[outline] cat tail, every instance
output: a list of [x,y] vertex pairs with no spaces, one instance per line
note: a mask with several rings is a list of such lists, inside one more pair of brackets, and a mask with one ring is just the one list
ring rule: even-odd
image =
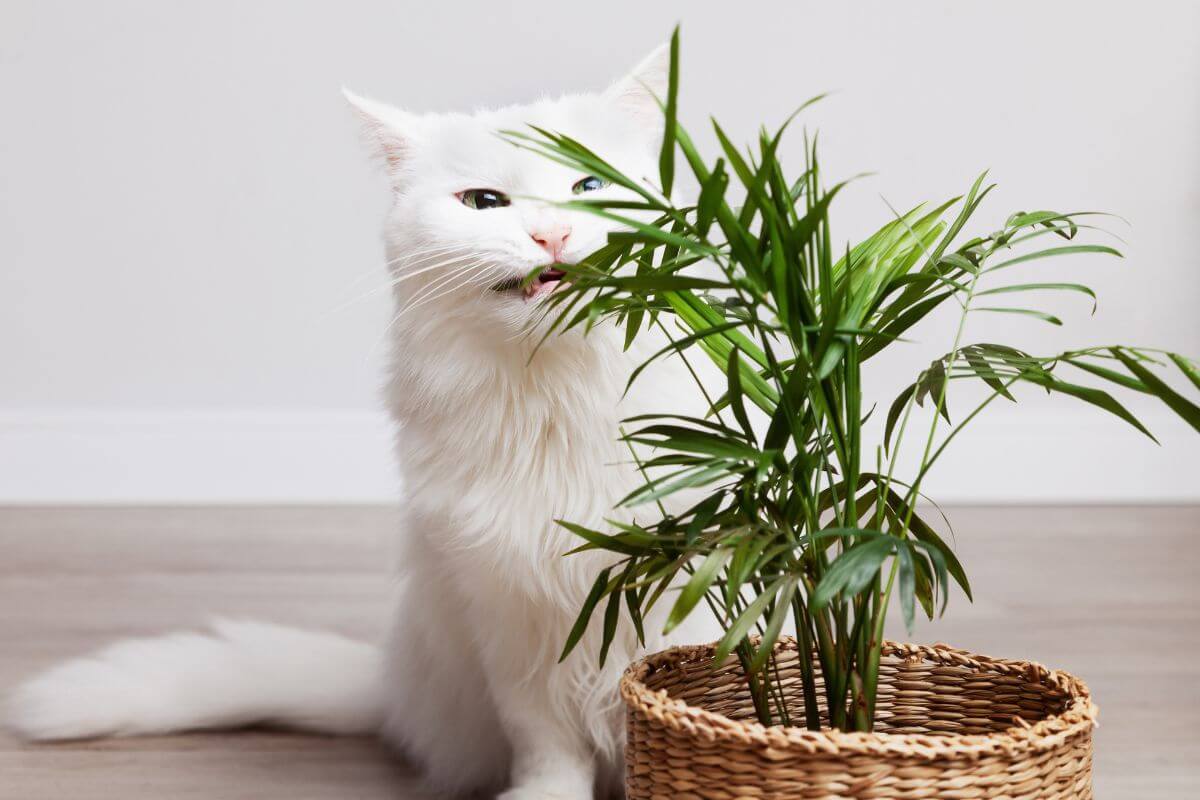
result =
[[260,622],[216,620],[208,633],[176,633],[163,636],[119,641],[93,654],[52,667],[17,688],[9,699],[5,721],[20,735],[32,741],[157,734],[200,729],[231,728],[261,723],[330,734],[375,733],[382,718],[380,653],[375,647],[334,634],[303,631]]

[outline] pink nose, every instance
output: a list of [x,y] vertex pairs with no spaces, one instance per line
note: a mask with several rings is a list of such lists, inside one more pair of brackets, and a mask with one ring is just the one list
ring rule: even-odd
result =
[[530,233],[531,238],[556,260],[561,258],[567,240],[572,230],[570,226],[561,224],[546,227]]

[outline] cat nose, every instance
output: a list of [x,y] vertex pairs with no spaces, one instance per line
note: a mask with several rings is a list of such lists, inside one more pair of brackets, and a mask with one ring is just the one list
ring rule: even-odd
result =
[[567,240],[572,230],[569,225],[561,224],[544,227],[530,233],[531,238],[556,260],[561,258]]

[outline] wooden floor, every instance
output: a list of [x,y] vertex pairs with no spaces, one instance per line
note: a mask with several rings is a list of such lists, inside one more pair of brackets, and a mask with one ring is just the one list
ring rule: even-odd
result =
[[[1032,659],[1077,673],[1088,681],[1102,710],[1096,757],[1097,796],[1103,800],[1200,797],[1200,507],[952,508],[959,551],[975,584],[977,603],[953,602],[945,620],[921,625],[912,637],[919,641],[944,641],[989,654]],[[194,508],[60,509],[0,508],[0,691],[36,669],[118,638],[199,625],[211,615],[245,616],[372,637],[382,628],[388,604],[389,535],[396,516],[387,508]],[[0,800],[87,799],[319,800],[424,800],[408,768],[372,741],[244,732],[42,746],[25,745],[0,732]]]

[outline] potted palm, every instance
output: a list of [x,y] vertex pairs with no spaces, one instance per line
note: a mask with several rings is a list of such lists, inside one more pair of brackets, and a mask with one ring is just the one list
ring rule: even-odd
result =
[[[834,242],[828,211],[843,184],[826,187],[811,143],[798,173],[787,172],[776,154],[787,123],[743,151],[713,122],[720,156],[707,161],[676,118],[678,31],[673,38],[659,181],[627,177],[582,143],[552,131],[507,132],[514,142],[632,192],[633,200],[579,200],[568,205],[623,222],[603,249],[568,270],[571,284],[548,299],[546,333],[600,323],[623,326],[629,343],[652,325],[671,332],[671,343],[650,358],[707,358],[724,376],[716,390],[696,378],[709,412],[701,418],[665,413],[626,421],[623,435],[647,480],[620,503],[645,509],[637,519],[600,531],[561,521],[582,540],[579,549],[611,553],[610,564],[598,574],[563,654],[570,651],[601,607],[606,648],[621,615],[628,615],[642,640],[649,621],[660,617],[667,632],[702,605],[715,616],[725,634],[712,645],[669,649],[630,665],[620,686],[627,709],[627,796],[721,798],[1090,797],[1091,740],[1096,710],[1081,680],[1037,665],[884,640],[884,622],[894,605],[910,627],[918,610],[932,618],[943,610],[953,585],[970,598],[967,571],[918,505],[924,479],[959,432],[997,401],[1013,401],[1027,385],[1097,407],[1151,436],[1141,422],[1103,386],[1151,395],[1200,431],[1200,408],[1184,395],[1200,386],[1196,364],[1175,353],[1111,344],[1040,356],[1000,343],[968,341],[965,323],[976,314],[1014,314],[1053,324],[1061,321],[1020,301],[1027,291],[1065,291],[1095,297],[1087,286],[1055,280],[1012,281],[1010,267],[1073,254],[1120,255],[1106,244],[1083,241],[1093,229],[1092,215],[1043,211],[1013,213],[992,233],[966,234],[989,189],[981,175],[962,197],[897,213],[867,239],[848,247]],[[954,342],[892,400],[877,405],[863,396],[863,365],[892,351],[915,324],[941,306],[958,307]],[[669,198],[680,163],[700,186],[695,203],[680,206]],[[984,390],[967,410],[949,414],[950,387],[974,381]],[[667,514],[663,499],[687,495],[686,511]],[[900,453],[914,448],[916,468],[905,471]],[[704,262],[712,275],[698,278],[692,267]]]

